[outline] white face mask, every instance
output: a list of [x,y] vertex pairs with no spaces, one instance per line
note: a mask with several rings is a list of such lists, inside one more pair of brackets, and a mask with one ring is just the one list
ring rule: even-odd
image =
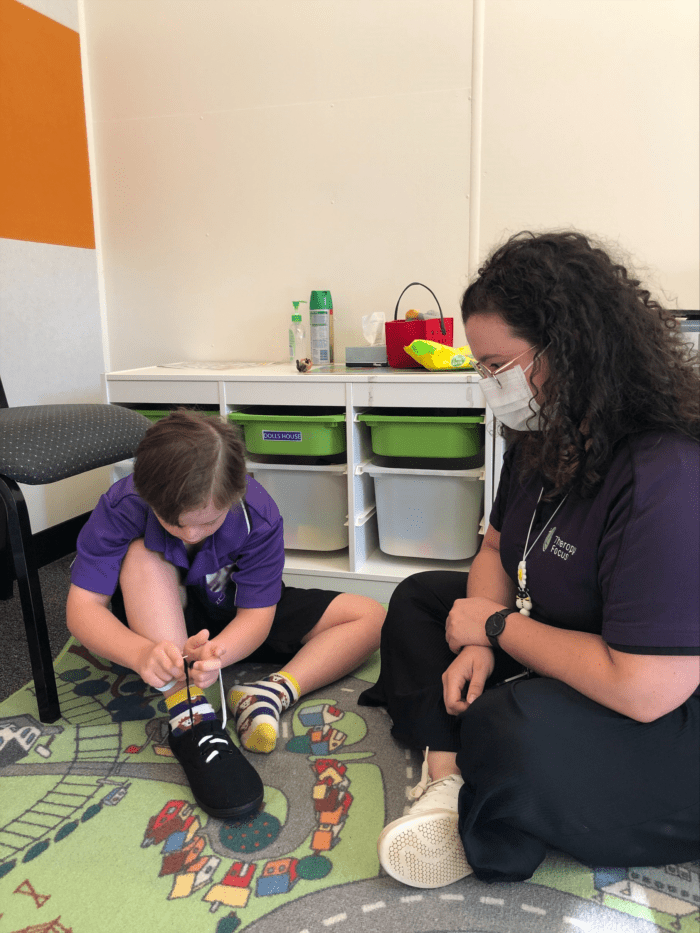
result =
[[498,381],[494,378],[482,378],[479,386],[495,416],[508,427],[518,431],[539,431],[539,405],[533,398],[532,391],[525,374],[534,364],[530,363],[524,371],[520,365],[498,374]]

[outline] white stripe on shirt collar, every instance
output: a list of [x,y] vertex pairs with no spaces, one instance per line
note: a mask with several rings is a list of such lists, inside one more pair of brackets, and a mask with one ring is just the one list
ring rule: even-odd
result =
[[241,500],[241,504],[243,512],[245,517],[249,535],[251,532],[251,524],[248,512],[247,506],[244,500]]

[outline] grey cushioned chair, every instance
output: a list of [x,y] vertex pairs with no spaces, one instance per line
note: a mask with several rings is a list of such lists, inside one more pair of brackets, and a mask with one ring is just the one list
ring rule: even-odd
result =
[[49,723],[58,719],[61,715],[31,527],[25,501],[18,484],[44,485],[132,457],[150,422],[141,414],[118,406],[103,404],[67,404],[9,407],[0,379],[0,492],[7,515],[8,542],[19,590],[40,720]]

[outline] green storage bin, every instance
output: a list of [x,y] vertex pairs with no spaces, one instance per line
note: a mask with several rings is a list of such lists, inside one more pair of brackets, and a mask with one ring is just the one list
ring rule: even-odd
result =
[[170,410],[160,409],[137,409],[138,412],[148,418],[151,423],[155,423],[165,417],[172,413]]
[[[155,423],[173,413],[177,409],[173,408],[163,408],[159,409],[153,408],[136,408],[138,412],[148,418],[151,423]],[[210,417],[217,417],[220,413],[218,409],[216,410],[204,411],[198,410],[202,413]],[[182,407],[192,410],[199,411],[184,404]]]
[[370,427],[372,448],[375,454],[392,457],[469,458],[480,451],[480,437],[479,426],[484,420],[483,415],[461,414],[458,409],[448,414],[439,414],[428,411],[419,416],[412,412],[395,411],[381,413],[365,412],[358,415],[358,421],[366,423]]
[[265,455],[288,455],[310,457],[329,456],[346,451],[345,412],[330,412],[326,409],[317,409],[308,407],[268,408],[255,407],[228,413],[229,420],[240,425],[243,431],[246,448],[249,453]]

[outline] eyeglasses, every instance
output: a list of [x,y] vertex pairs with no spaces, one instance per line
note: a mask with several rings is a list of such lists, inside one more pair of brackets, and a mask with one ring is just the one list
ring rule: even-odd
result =
[[528,352],[536,347],[536,344],[527,348],[514,358],[493,372],[491,371],[482,363],[471,357],[471,365],[482,378],[494,378],[499,386],[502,387],[500,380],[498,378],[498,374],[504,371]]

